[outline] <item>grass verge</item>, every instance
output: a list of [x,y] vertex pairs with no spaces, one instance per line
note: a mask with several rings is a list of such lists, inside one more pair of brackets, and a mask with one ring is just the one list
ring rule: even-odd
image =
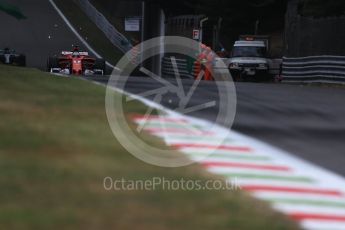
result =
[[[242,192],[208,191],[201,190],[185,191],[169,191],[161,189],[146,191],[142,190],[120,191],[106,191],[103,187],[103,179],[108,176],[116,179],[139,180],[150,180],[155,177],[163,177],[170,179],[200,180],[204,182],[212,177],[204,172],[196,165],[184,168],[168,169],[150,166],[138,160],[125,151],[114,138],[108,126],[104,106],[104,88],[77,79],[56,77],[33,69],[0,66],[0,127],[1,131],[0,144],[0,229],[148,229],[152,230],[177,229],[240,229],[292,230],[298,228],[282,216],[270,210],[265,204],[252,199]],[[136,103],[128,111],[141,113],[146,109],[142,104]]]
[[87,16],[74,1],[68,0],[53,0],[59,8],[64,14],[81,36],[86,39],[89,44],[101,55],[109,62],[114,65],[121,59],[124,54],[114,46],[104,34]]

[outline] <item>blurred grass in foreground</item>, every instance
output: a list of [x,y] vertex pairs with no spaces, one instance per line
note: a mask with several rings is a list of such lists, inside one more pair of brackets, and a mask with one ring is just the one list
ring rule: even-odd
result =
[[[211,175],[206,174],[196,165],[184,168],[168,169],[151,166],[138,160],[124,150],[114,138],[108,126],[104,106],[104,88],[77,79],[56,77],[31,69],[0,66],[0,205],[0,229],[148,229],[152,230],[177,229],[236,229],[240,230],[253,229],[280,230],[297,229],[293,223],[288,221],[282,216],[272,211],[264,204],[250,198],[242,192],[208,191],[106,191],[103,187],[103,179],[108,176],[119,179],[123,178],[135,180],[152,179],[152,177],[164,177],[168,179],[210,179]],[[128,108],[131,112],[142,113],[145,108],[140,103],[135,103],[132,108]]]

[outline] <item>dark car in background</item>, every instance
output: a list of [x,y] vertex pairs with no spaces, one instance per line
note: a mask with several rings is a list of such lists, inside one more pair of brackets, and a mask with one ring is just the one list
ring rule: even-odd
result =
[[9,48],[5,48],[2,50],[0,50],[0,62],[4,64],[10,65],[25,66],[26,66],[26,57],[24,54],[20,54],[15,51],[15,50]]

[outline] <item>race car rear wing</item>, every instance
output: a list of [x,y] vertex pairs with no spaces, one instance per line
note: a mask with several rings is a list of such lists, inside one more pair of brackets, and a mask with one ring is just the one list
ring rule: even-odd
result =
[[[62,51],[62,55],[72,55],[73,53],[74,52],[68,51]],[[90,54],[87,52],[79,52],[80,55],[84,56],[88,56]]]

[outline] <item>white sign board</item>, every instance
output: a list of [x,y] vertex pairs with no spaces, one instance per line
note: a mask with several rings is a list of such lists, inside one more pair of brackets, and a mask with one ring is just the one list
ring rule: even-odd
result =
[[125,21],[125,31],[134,32],[140,31],[140,20],[137,16],[136,18],[126,18]]
[[194,29],[193,32],[193,39],[195,40],[199,40],[200,38],[200,30],[198,30]]

